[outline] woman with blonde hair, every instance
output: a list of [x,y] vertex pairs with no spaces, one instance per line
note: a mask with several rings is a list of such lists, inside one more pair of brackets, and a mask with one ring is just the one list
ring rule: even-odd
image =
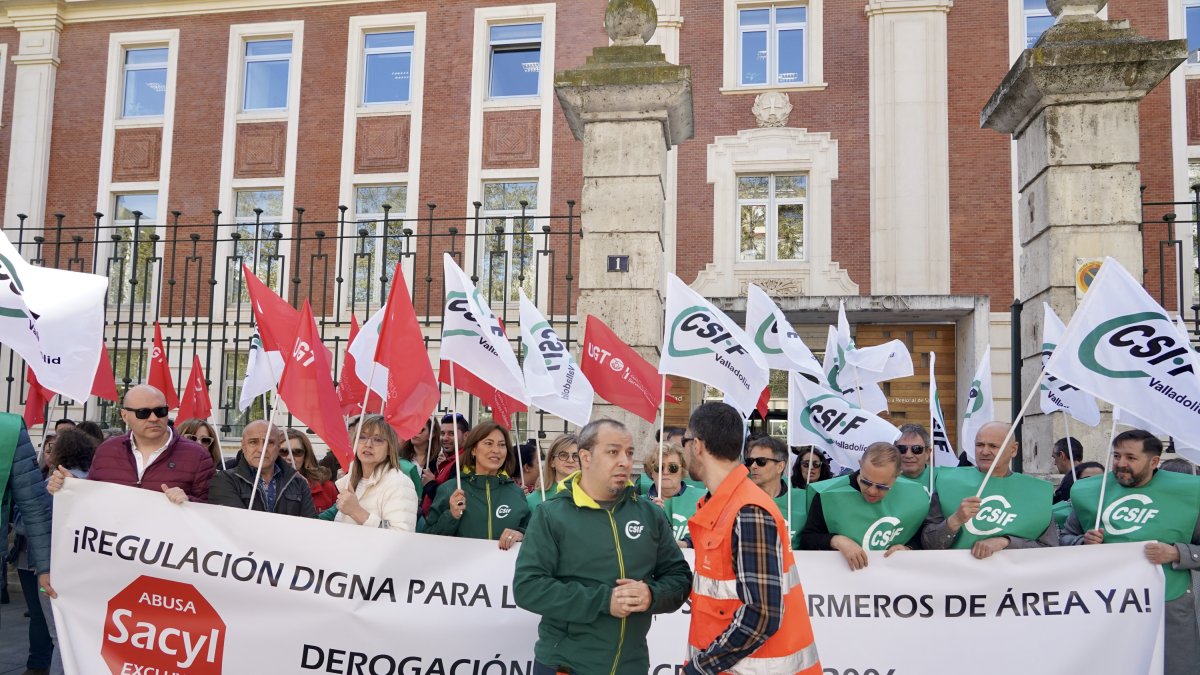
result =
[[575,434],[567,433],[556,438],[550,447],[543,463],[543,473],[539,480],[544,480],[544,495],[541,484],[535,484],[533,491],[528,494],[527,501],[531,510],[535,509],[547,498],[553,495],[557,490],[559,483],[572,474],[579,470],[578,442]]
[[176,428],[180,436],[186,439],[197,443],[210,453],[215,467],[219,470],[225,467],[223,455],[215,428],[207,420],[196,418],[190,418],[179,423]]
[[697,503],[704,494],[703,490],[689,485],[683,480],[687,473],[687,459],[682,446],[672,443],[663,448],[661,468],[659,464],[659,454],[657,445],[653,447],[643,463],[644,469],[652,484],[648,492],[648,497],[665,510],[676,540],[682,545],[689,532],[688,521],[697,509]]
[[362,417],[355,457],[351,463],[349,473],[335,482],[339,492],[335,505],[337,512],[334,521],[402,531],[415,531],[417,520],[417,496],[412,480],[400,470],[399,442],[393,429],[381,415],[371,414]]
[[284,445],[280,447],[280,457],[291,464],[296,471],[308,481],[314,505],[319,513],[333,506],[338,496],[338,490],[332,479],[329,469],[318,464],[314,456],[314,450],[308,435],[298,429],[287,427]]

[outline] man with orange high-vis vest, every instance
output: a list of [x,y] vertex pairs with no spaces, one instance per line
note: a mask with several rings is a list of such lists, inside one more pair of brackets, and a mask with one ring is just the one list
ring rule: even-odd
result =
[[688,662],[684,666],[683,675],[714,675],[725,672],[740,675],[822,674],[803,592],[787,538],[785,520],[772,499],[750,479],[741,459],[745,424],[737,411],[726,403],[712,402],[701,405],[691,416],[684,442],[702,468],[701,474],[708,491],[689,523],[696,558],[691,598]]

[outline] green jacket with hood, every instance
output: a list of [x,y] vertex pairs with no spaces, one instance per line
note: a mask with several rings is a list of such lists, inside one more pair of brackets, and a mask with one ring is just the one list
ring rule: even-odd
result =
[[456,481],[452,478],[439,486],[425,523],[424,533],[456,537],[497,540],[506,528],[524,532],[529,522],[531,511],[527,503],[524,491],[505,474],[496,476],[478,475],[465,468],[462,474],[462,488],[466,496],[466,508],[460,519],[456,519],[450,514],[449,502],[450,496],[457,488]]
[[[513,581],[514,598],[518,606],[541,616],[535,654],[537,662],[578,675],[646,673],[650,667],[646,638],[654,614],[673,612],[683,605],[690,592],[692,574],[676,542],[671,527],[662,510],[630,484],[609,511],[580,489],[578,472],[562,482],[557,492],[535,511],[518,554]],[[643,581],[651,588],[651,607],[620,620],[609,613],[612,591],[620,577]]]

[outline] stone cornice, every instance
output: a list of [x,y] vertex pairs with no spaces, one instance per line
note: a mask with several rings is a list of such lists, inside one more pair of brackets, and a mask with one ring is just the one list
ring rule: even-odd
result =
[[934,12],[948,13],[954,5],[953,0],[870,0],[865,7],[865,12],[868,17],[885,14],[900,13],[911,13]]

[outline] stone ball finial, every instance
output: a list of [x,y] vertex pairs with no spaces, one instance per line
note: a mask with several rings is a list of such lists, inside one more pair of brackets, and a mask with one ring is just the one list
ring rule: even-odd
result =
[[1063,17],[1069,20],[1077,21],[1082,20],[1098,20],[1098,13],[1107,5],[1107,0],[1047,0],[1047,8],[1054,17]]
[[653,0],[609,0],[605,16],[605,26],[607,34],[616,46],[638,46],[645,45],[653,35],[657,27],[658,20],[657,11]]

